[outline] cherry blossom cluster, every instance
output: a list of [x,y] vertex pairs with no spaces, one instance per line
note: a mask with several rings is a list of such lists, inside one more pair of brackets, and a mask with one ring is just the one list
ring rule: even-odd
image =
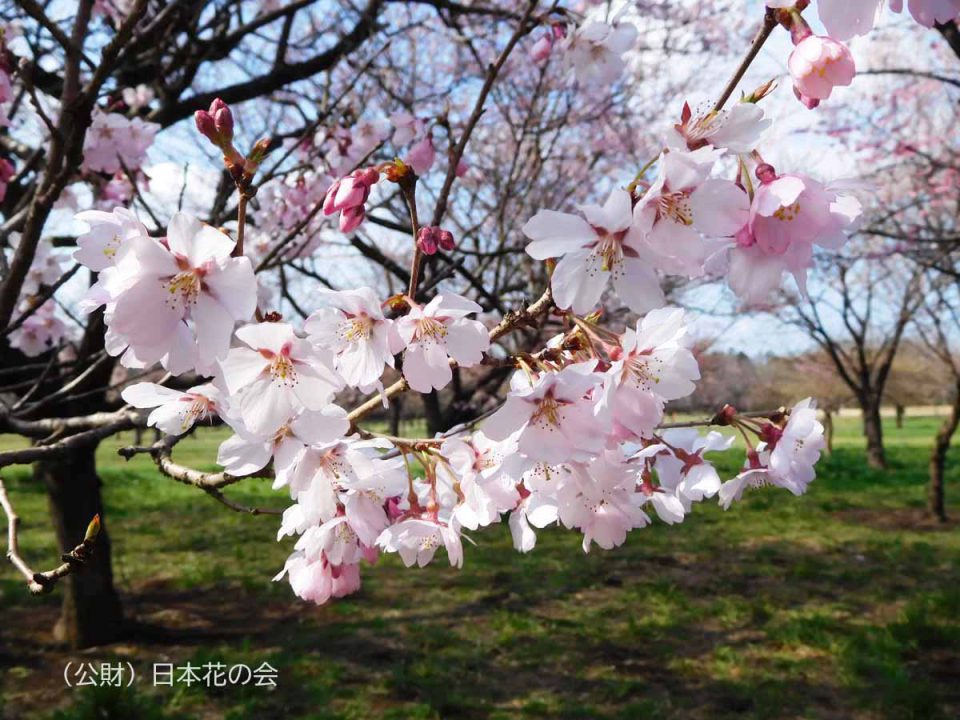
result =
[[[28,357],[35,357],[59,346],[68,334],[68,327],[57,314],[56,301],[43,291],[44,287],[54,286],[64,273],[65,269],[62,261],[49,242],[41,242],[37,248],[22,289],[22,295],[13,317],[16,328],[10,334],[8,340],[11,347],[17,349]],[[13,255],[19,246],[21,238],[20,233],[11,233],[9,256]]]
[[[584,550],[616,547],[655,518],[670,525],[684,521],[695,503],[714,498],[726,509],[752,489],[773,486],[801,495],[812,480],[825,441],[812,399],[757,417],[725,406],[709,423],[726,431],[664,426],[666,404],[692,394],[700,375],[684,310],[667,306],[662,278],[723,278],[744,303],[764,302],[789,272],[803,293],[815,247],[839,248],[855,228],[861,207],[854,197],[801,173],[777,172],[757,149],[769,124],[759,104],[772,88],[769,83],[728,106],[696,111],[685,105],[659,151],[626,187],[614,189],[603,205],[582,205],[577,213],[541,209],[519,229],[529,241],[526,252],[550,271],[549,309],[564,331],[535,351],[509,351],[497,342],[517,318],[488,324],[480,305],[445,288],[426,290],[417,286],[420,255],[457,251],[452,232],[418,224],[415,189],[437,165],[434,130],[451,130],[449,120],[404,112],[321,129],[286,148],[305,159],[322,154],[324,163],[262,187],[263,213],[257,252],[268,252],[275,237],[337,215],[340,233],[357,232],[382,179],[396,184],[409,209],[413,263],[409,290],[386,298],[372,287],[313,291],[311,312],[302,323],[287,322],[264,301],[263,285],[239,240],[184,213],[174,215],[162,237],[152,236],[130,209],[78,214],[90,229],[79,238],[75,259],[100,275],[81,305],[85,312],[104,307],[107,351],[131,369],[160,365],[173,375],[196,374],[198,382],[184,391],[153,383],[135,383],[122,392],[127,403],[150,411],[148,423],[175,437],[203,422],[224,423],[233,433],[219,448],[217,462],[230,477],[268,474],[293,503],[284,512],[277,539],[297,536],[282,573],[299,597],[321,603],[360,588],[360,564],[394,552],[406,566],[425,566],[442,546],[452,566],[464,564],[463,540],[483,527],[505,521],[520,552],[534,549],[538,530],[556,524],[581,533]],[[400,392],[431,393],[451,384],[455,370],[485,364],[512,369],[504,403],[477,421],[430,438],[396,439],[360,426],[365,413]],[[573,25],[550,22],[530,52],[541,62],[558,49],[580,86],[612,83],[624,70],[637,28],[615,18]],[[799,98],[811,108],[855,74],[849,52],[838,40],[814,37],[800,15],[809,3],[768,3],[778,22],[789,29],[796,45],[789,63]],[[199,133],[221,150],[244,206],[267,147],[260,142],[245,156],[234,147],[233,112],[219,100],[194,116]],[[124,129],[139,137],[106,148],[103,129],[114,127],[106,114],[87,162],[103,172],[145,150],[143,128]],[[739,436],[747,446],[741,471],[724,482],[708,456],[727,451]],[[640,318],[614,330],[599,323],[608,309],[625,307]],[[348,391],[370,394],[368,401],[350,413],[341,404]],[[446,156],[459,176],[467,170],[458,151]]]

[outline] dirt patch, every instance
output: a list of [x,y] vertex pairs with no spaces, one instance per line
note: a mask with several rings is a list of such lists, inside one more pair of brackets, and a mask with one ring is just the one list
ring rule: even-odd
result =
[[950,519],[946,522],[942,522],[931,516],[923,510],[918,508],[885,508],[881,509],[869,508],[855,508],[836,511],[830,514],[844,522],[868,527],[872,529],[895,532],[901,531],[943,533],[955,531],[960,527],[960,521],[954,518]]

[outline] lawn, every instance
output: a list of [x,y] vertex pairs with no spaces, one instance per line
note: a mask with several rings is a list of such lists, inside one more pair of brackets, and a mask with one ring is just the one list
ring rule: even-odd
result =
[[[655,525],[631,534],[623,548],[583,554],[578,533],[557,529],[541,532],[537,549],[526,557],[513,552],[505,525],[475,534],[461,572],[437,563],[422,570],[404,570],[392,556],[365,570],[362,592],[320,608],[298,602],[285,583],[271,583],[292,543],[275,541],[277,518],[237,515],[196,490],[159,477],[144,457],[125,464],[114,452],[130,438],[101,447],[101,466],[118,583],[129,615],[152,629],[108,649],[73,654],[56,648],[50,635],[59,595],[32,599],[9,565],[0,574],[0,678],[5,716],[13,718],[318,718],[908,718],[960,718],[960,535],[955,522],[942,526],[923,519],[927,451],[938,420],[910,417],[904,429],[886,428],[891,471],[866,470],[855,421],[840,421],[835,454],[825,460],[809,494],[798,499],[781,490],[756,491],[726,514],[714,505],[701,506],[680,526]],[[152,662],[258,664],[266,660],[278,670],[277,688],[151,687]],[[21,543],[29,559],[46,567],[56,557],[52,537],[45,524],[45,496],[24,471],[5,476],[25,525]],[[129,691],[67,689],[61,677],[67,661],[96,662],[130,660],[141,676]],[[229,489],[237,502],[283,507],[287,502],[263,480]],[[210,432],[178,447],[183,462],[209,464],[217,441]],[[960,517],[960,454],[950,458],[949,512]]]

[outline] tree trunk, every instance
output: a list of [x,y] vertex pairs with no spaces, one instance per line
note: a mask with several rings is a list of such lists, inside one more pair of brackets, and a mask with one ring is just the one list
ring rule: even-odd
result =
[[86,564],[63,579],[63,601],[61,615],[54,630],[56,638],[75,649],[113,642],[120,636],[123,619],[121,605],[113,584],[110,541],[100,494],[101,481],[96,472],[95,446],[75,450],[56,458],[37,462],[34,468],[35,477],[44,483],[47,489],[51,514],[61,552],[68,552],[82,541],[88,524],[96,514],[100,514],[102,524],[92,556]]
[[905,407],[900,404],[895,405],[896,415],[896,428],[901,429],[903,428],[905,412]]
[[950,415],[946,418],[937,432],[929,463],[929,476],[927,509],[930,514],[941,521],[946,521],[945,492],[945,481],[944,474],[946,457],[949,450],[952,438],[960,422],[960,387],[958,387],[951,409]]
[[867,402],[862,405],[863,419],[863,428],[867,446],[866,452],[868,466],[877,469],[886,469],[887,465],[884,448],[882,426],[879,403]]

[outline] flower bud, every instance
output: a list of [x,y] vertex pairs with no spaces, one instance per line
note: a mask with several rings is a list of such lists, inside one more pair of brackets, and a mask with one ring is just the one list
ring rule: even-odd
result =
[[417,245],[422,252],[427,255],[432,255],[436,253],[438,248],[438,233],[436,228],[428,227],[423,227],[418,231],[417,238]]
[[341,213],[339,221],[339,227],[342,232],[349,233],[356,229],[362,223],[365,218],[365,211],[362,205],[346,208]]
[[217,144],[217,132],[214,119],[207,111],[197,110],[195,114],[196,127],[201,134],[213,143]]
[[441,249],[447,252],[449,252],[455,249],[455,242],[453,234],[446,230],[437,230],[437,241]]
[[231,110],[221,98],[215,98],[210,106],[209,115],[213,118],[216,130],[220,137],[220,143],[232,142],[233,137],[234,123]]

